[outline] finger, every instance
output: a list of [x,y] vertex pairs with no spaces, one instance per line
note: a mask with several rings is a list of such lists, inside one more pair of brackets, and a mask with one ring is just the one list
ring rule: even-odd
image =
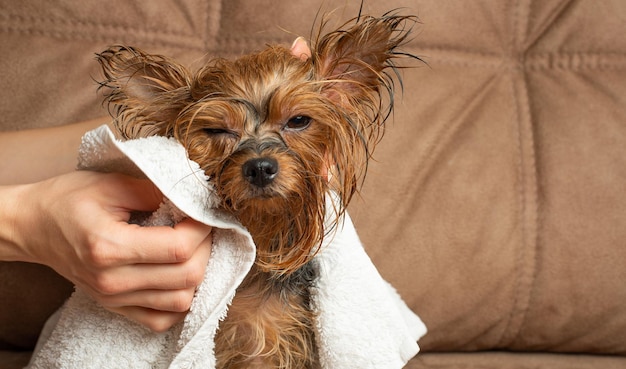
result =
[[195,293],[196,288],[189,288],[178,290],[143,290],[130,293],[111,296],[107,296],[98,301],[103,306],[109,308],[120,308],[126,306],[136,306],[166,312],[176,312],[181,313],[189,310]]
[[115,308],[109,308],[108,310],[126,317],[156,332],[164,332],[170,328],[175,324],[182,321],[186,317],[186,312],[178,313],[166,312],[133,306],[127,306],[129,307]]
[[99,271],[94,274],[90,286],[97,294],[109,296],[144,290],[177,290],[197,287],[203,280],[206,267],[211,254],[211,240],[209,236],[194,252],[188,260],[178,263],[151,263],[123,265]]
[[104,247],[100,251],[104,253],[103,257],[107,259],[111,266],[134,264],[150,264],[179,263],[190,259],[197,249],[202,247],[210,250],[212,238],[210,237],[211,227],[205,225],[190,219],[186,219],[172,227],[142,227],[122,222],[118,223],[117,232],[109,237],[115,237],[115,240],[109,240],[112,246]]

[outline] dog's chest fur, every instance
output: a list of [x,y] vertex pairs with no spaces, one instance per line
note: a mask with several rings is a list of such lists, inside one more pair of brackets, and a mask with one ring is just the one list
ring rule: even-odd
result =
[[217,369],[258,368],[291,368],[320,369],[316,347],[314,330],[316,325],[316,316],[311,305],[311,293],[317,274],[316,262],[312,261],[288,276],[275,276],[254,266],[237,291],[224,321],[220,324],[216,337]]

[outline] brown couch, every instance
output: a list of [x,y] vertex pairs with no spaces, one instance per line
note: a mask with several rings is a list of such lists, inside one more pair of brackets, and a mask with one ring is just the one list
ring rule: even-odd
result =
[[[368,251],[380,270],[428,325],[430,331],[420,342],[423,352],[410,362],[408,368],[626,368],[626,2],[619,0],[487,0],[481,1],[394,0],[365,2],[365,12],[378,15],[396,6],[421,17],[408,51],[421,56],[429,65],[404,71],[404,94],[397,98],[396,113],[371,167],[362,195],[350,209]],[[91,77],[99,76],[93,53],[120,42],[170,56],[197,67],[207,55],[232,57],[274,42],[289,43],[297,35],[308,36],[319,6],[336,9],[334,19],[344,20],[357,14],[358,1],[188,0],[171,1],[85,0],[0,0],[0,123],[3,130],[55,126],[105,115]],[[1,263],[0,368],[18,367],[26,361],[43,321],[69,291],[68,286],[43,267]]]

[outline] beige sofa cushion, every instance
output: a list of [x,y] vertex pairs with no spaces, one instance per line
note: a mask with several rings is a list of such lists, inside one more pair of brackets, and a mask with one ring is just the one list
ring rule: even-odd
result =
[[375,262],[425,320],[431,331],[421,342],[425,350],[476,350],[499,349],[626,354],[626,337],[626,75],[626,3],[618,1],[520,1],[422,2],[414,4],[424,23],[414,47],[429,63],[429,67],[405,73],[407,90],[389,132],[379,150],[364,191],[364,200],[352,212]]

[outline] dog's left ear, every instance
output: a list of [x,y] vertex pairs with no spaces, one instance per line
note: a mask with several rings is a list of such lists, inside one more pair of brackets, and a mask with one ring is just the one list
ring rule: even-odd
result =
[[182,66],[173,61],[161,56],[148,54],[138,49],[125,46],[114,46],[97,55],[97,60],[101,65],[105,80],[100,83],[100,89],[104,91],[106,100],[113,109],[112,114],[116,120],[117,127],[126,138],[156,134],[169,135],[168,128],[190,98],[189,88],[190,82],[190,73]]
[[389,14],[379,18],[366,16],[360,16],[343,27],[320,38],[313,51],[313,61],[320,76],[328,82],[327,89],[330,98],[342,100],[336,102],[343,103],[364,98],[372,93],[377,93],[382,86],[390,90],[390,76],[384,73],[385,69],[394,67],[393,59],[408,55],[397,51],[398,47],[404,43],[415,20],[414,17]]

